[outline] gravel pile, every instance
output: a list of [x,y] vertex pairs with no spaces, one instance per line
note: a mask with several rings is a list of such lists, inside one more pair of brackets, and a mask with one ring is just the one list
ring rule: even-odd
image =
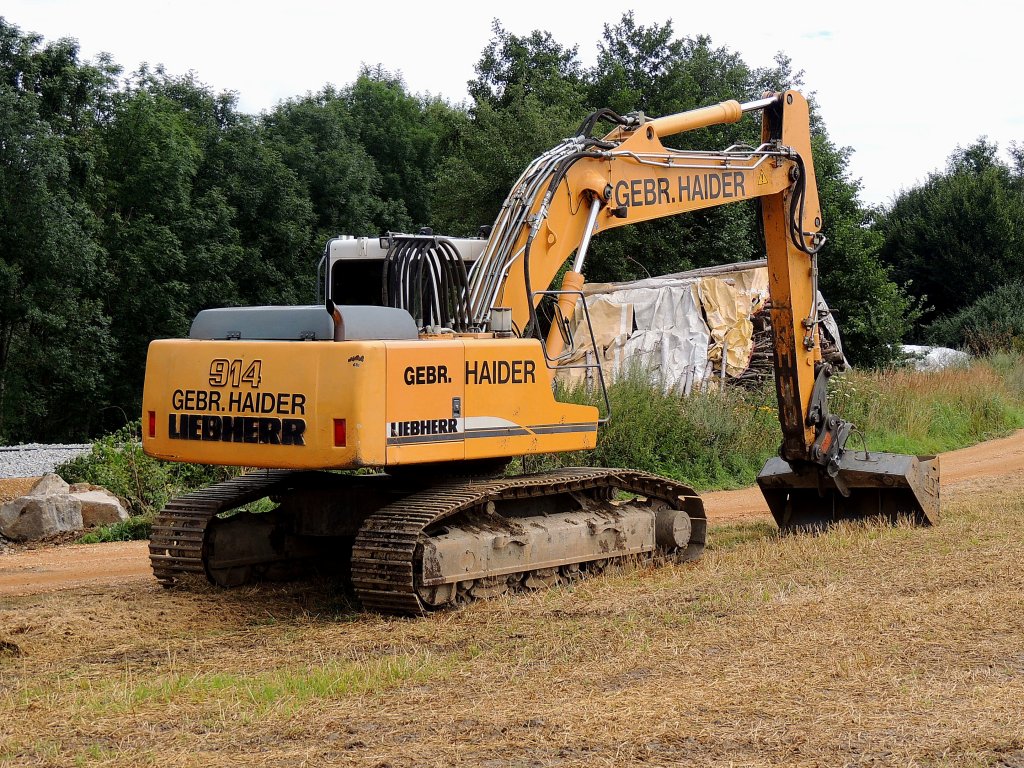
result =
[[90,444],[33,444],[0,447],[0,478],[37,477],[53,471],[57,465],[83,453],[88,453],[91,448]]

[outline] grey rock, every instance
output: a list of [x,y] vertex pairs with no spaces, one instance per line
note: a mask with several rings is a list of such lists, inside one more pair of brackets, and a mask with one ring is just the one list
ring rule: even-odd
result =
[[83,523],[86,527],[90,527],[113,524],[128,519],[129,515],[117,497],[104,489],[100,488],[96,490],[88,490],[81,492],[73,492],[71,496],[80,502]]
[[49,473],[42,476],[40,480],[34,485],[27,495],[30,496],[45,496],[53,494],[68,494],[70,488],[69,484],[58,475]]
[[44,496],[24,496],[13,500],[0,507],[0,535],[12,540],[19,541],[37,540],[63,532],[81,530],[83,526],[81,504],[76,497],[69,495],[54,495]]
[[107,491],[104,487],[86,482],[72,483],[69,488],[69,492],[73,494],[78,494],[90,491]]

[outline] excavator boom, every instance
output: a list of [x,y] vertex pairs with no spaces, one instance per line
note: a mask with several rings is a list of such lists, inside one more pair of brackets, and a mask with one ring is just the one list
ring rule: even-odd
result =
[[[768,271],[775,379],[782,440],[778,459],[768,463],[758,479],[781,527],[820,525],[835,519],[867,516],[869,511],[906,514],[925,524],[938,520],[938,458],[875,453],[856,454],[845,447],[854,426],[828,411],[827,384],[834,368],[822,358],[819,334],[818,253],[825,241],[812,156],[809,107],[800,93],[789,91],[744,104],[732,101],[662,118],[627,120],[599,141],[577,136],[531,166],[507,198],[483,256],[470,275],[476,317],[484,321],[491,306],[508,306],[517,328],[538,325],[534,308],[553,277],[575,249],[574,265],[565,275],[546,349],[548,359],[559,359],[569,332],[565,326],[583,286],[582,264],[592,235],[629,224],[756,198],[761,207]],[[694,152],[665,148],[662,137],[740,119],[745,113],[762,112],[761,144],[757,147],[732,147],[720,152]],[[488,290],[486,276],[505,275]]]

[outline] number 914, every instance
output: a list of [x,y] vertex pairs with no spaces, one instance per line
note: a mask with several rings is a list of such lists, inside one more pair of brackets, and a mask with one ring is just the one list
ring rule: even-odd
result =
[[209,385],[215,387],[239,387],[245,384],[255,389],[259,387],[261,380],[261,371],[262,361],[258,359],[247,364],[242,359],[213,359],[210,366]]

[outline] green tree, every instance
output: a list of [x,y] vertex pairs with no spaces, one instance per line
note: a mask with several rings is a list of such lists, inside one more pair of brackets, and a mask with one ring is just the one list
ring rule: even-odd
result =
[[966,349],[977,355],[986,355],[997,351],[1011,349],[1024,350],[1024,315],[1020,312],[1024,303],[1024,281],[1017,281],[999,285],[963,309],[940,317],[926,328],[926,339],[931,343]]
[[475,66],[477,77],[468,84],[474,102],[464,120],[453,122],[432,187],[432,211],[435,230],[465,236],[475,235],[480,226],[492,223],[517,178],[533,159],[576,131],[586,113],[580,63],[575,48],[561,47],[549,33],[537,31],[523,37],[511,34],[496,20],[492,27],[493,35]]
[[849,178],[848,163],[853,150],[835,146],[828,136],[821,121],[816,119],[812,142],[826,244],[818,256],[821,291],[838,323],[847,357],[856,365],[883,365],[898,357],[898,345],[909,332],[920,313],[918,303],[892,280],[888,270],[878,259],[880,237],[869,228],[870,213],[859,201],[859,183]]
[[[664,24],[638,25],[632,12],[627,12],[617,24],[605,25],[595,68],[589,73],[589,104],[609,107],[620,113],[639,111],[651,117],[672,114],[729,99],[748,100],[753,97],[754,75],[738,55],[722,47],[715,47],[708,36],[676,37],[671,20]],[[590,277],[596,280],[624,280],[758,258],[755,207],[748,203],[715,208],[620,229],[596,240],[589,262]],[[736,124],[716,126],[663,139],[666,146],[682,149],[723,149],[733,144],[759,144],[759,126],[749,119]]]
[[481,225],[488,225],[493,222],[502,203],[518,177],[532,160],[574,132],[580,121],[579,115],[562,106],[545,104],[530,93],[507,107],[497,108],[486,102],[479,103],[474,109],[472,120],[462,133],[457,150],[441,163],[433,189],[434,230],[462,236],[474,236]]
[[89,169],[95,156],[92,144],[97,120],[101,117],[115,70],[105,63],[95,66],[79,63],[77,44],[67,39],[43,46],[40,36],[24,34],[0,17],[0,349],[0,437],[7,439],[85,437],[98,420],[96,405],[104,393],[104,370],[110,351],[107,321],[100,300],[106,281],[103,251],[96,242],[97,222],[87,202],[92,187]]
[[[737,53],[714,45],[708,36],[677,37],[670,22],[646,26],[637,24],[632,13],[625,13],[617,24],[606,25],[593,69],[580,69],[576,49],[562,47],[545,32],[523,37],[512,36],[498,24],[477,65],[478,78],[469,85],[475,101],[457,152],[444,163],[435,186],[434,211],[442,226],[467,235],[492,218],[516,177],[532,159],[572,133],[587,113],[604,106],[621,113],[641,111],[650,116],[670,114],[729,99],[744,101],[760,98],[765,91],[799,87],[802,73],[792,71],[790,61],[780,53],[772,67],[751,70]],[[847,176],[849,152],[832,146],[821,116],[812,108],[812,127],[825,230],[830,242],[822,256],[823,289],[844,330],[849,358],[863,364],[885,362],[915,312],[907,296],[894,284],[876,258],[878,239],[865,229],[869,214],[858,200],[858,185]],[[755,204],[744,202],[614,230],[595,239],[585,267],[589,280],[622,280],[756,258],[763,254]],[[665,139],[667,146],[706,150],[760,142],[760,125],[749,117],[735,124],[720,125]]]
[[402,201],[413,227],[428,226],[431,222],[430,191],[442,154],[449,147],[458,124],[448,112],[455,112],[443,100],[410,95],[400,77],[390,74],[379,65],[373,68],[364,66],[354,84],[345,90],[351,116],[360,143],[372,159],[380,178],[378,196],[385,201]]
[[372,235],[388,231],[410,231],[412,223],[402,199],[386,199],[381,197],[383,181],[372,157],[358,140],[359,129],[347,98],[332,87],[326,87],[318,94],[282,102],[262,119],[267,139],[304,186],[315,216],[314,239],[321,244],[336,234]]
[[517,36],[508,32],[496,18],[492,24],[492,37],[485,47],[475,67],[478,76],[468,84],[469,92],[477,107],[485,103],[499,110],[516,106],[528,97],[533,97],[539,103],[556,106],[581,106],[583,72],[576,47],[568,48],[557,43],[550,33],[537,30],[526,36]]
[[107,303],[117,347],[112,379],[112,401],[128,410],[138,399],[137,391],[149,341],[157,337],[187,333],[191,318],[189,297],[196,274],[190,270],[186,241],[192,213],[192,184],[201,160],[201,152],[183,111],[170,99],[142,84],[119,96],[110,124],[103,134],[104,158],[100,171],[106,180],[104,239],[115,281]]
[[315,240],[313,207],[300,180],[286,164],[255,119],[248,118],[222,131],[217,142],[207,152],[197,185],[204,196],[220,200],[226,208],[228,221],[216,225],[218,230],[232,232],[231,253],[218,263],[219,271],[210,271],[210,295],[203,298],[201,308],[234,304],[294,304],[309,303],[314,300],[315,268],[323,243]]
[[155,338],[184,336],[198,310],[215,306],[307,302],[312,300],[317,249],[313,236],[313,213],[305,190],[256,119],[238,113],[234,94],[216,94],[190,76],[172,77],[163,72],[140,71],[116,100],[111,121],[104,132],[105,240],[117,289],[108,309],[117,346],[117,357],[111,389],[112,403],[131,413],[139,408],[147,344]]
[[898,281],[907,283],[915,295],[926,301],[928,309],[922,319],[927,322],[965,307],[1001,284],[1016,280],[1024,271],[1024,176],[1019,146],[1011,149],[1012,165],[999,160],[998,146],[982,138],[966,148],[958,148],[951,156],[944,172],[931,174],[923,184],[901,193],[879,217],[875,229],[883,237],[880,253]]

